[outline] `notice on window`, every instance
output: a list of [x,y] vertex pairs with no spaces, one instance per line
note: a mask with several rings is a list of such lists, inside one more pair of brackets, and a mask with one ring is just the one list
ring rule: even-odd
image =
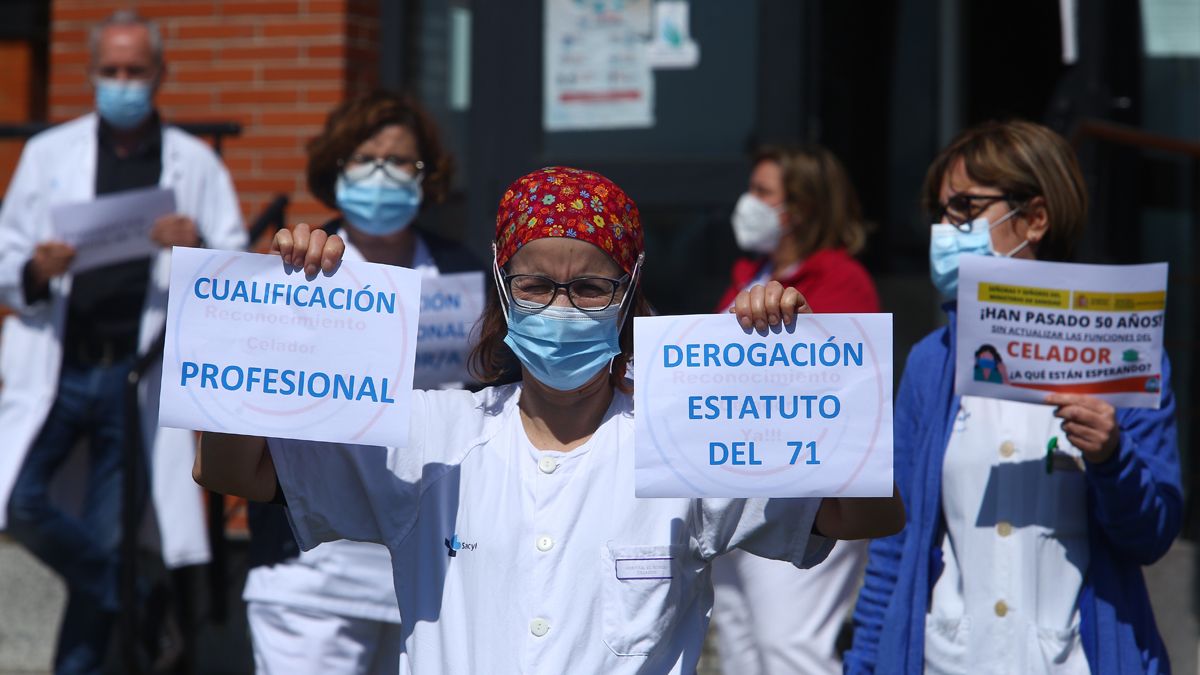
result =
[[1145,53],[1151,57],[1200,57],[1200,0],[1141,0],[1141,7]]
[[1123,266],[1058,263],[969,255],[962,257],[959,276],[956,369],[956,393],[1029,402],[1043,402],[1048,393],[1070,393],[1097,396],[1116,406],[1158,408],[1161,402],[1163,325],[1165,320],[1167,263]]
[[545,0],[543,127],[548,131],[573,131],[653,127],[654,81],[647,52],[651,28],[651,0]]

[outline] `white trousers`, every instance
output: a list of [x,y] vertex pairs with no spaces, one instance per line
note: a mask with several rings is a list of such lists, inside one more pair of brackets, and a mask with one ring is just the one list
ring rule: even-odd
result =
[[842,668],[836,649],[838,634],[857,594],[866,559],[868,541],[839,541],[825,561],[811,569],[800,570],[788,563],[760,558],[738,550],[716,559],[713,568],[715,591],[713,616],[722,671],[725,675],[840,675]]
[[400,665],[402,641],[400,624],[364,619],[359,619],[267,602],[249,602],[247,611],[257,675],[299,675],[316,674],[395,675],[401,672]]

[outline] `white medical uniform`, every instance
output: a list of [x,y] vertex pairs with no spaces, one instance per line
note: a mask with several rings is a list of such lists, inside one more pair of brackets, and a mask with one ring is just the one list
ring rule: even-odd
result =
[[413,392],[409,447],[402,449],[271,439],[269,445],[299,544],[304,550],[336,538],[381,542],[391,550],[407,656],[405,663],[414,673],[691,673],[697,667],[712,601],[710,562],[735,547],[807,567],[824,560],[833,541],[811,534],[820,499],[638,499],[633,496],[634,456],[632,399],[619,391],[598,430],[583,446],[566,453],[538,451],[526,437],[517,406],[522,387],[517,384],[472,393],[457,391]]
[[[386,547],[373,543],[337,540],[301,552],[299,556],[276,564],[257,566],[249,572],[243,594],[247,607],[257,673],[261,675],[314,673],[396,673],[401,649],[401,618],[393,585],[391,557]],[[439,271],[429,249],[418,235],[411,267],[426,277],[438,276]],[[343,237],[346,249],[342,260],[361,261],[366,259],[347,237]]]
[[[49,214],[57,205],[94,200],[99,117],[93,112],[37,134],[26,143],[0,210],[0,302],[15,311],[5,318],[0,349],[0,521],[0,530],[6,529],[7,503],[27,454],[43,425],[57,396],[62,360],[62,343],[73,276],[70,271],[50,281],[50,299],[27,306],[21,273],[39,243],[56,239]],[[148,467],[149,495],[156,519],[157,545],[168,568],[206,563],[210,556],[201,490],[190,477],[195,452],[194,432],[157,426],[161,363],[159,359],[140,380],[141,428]],[[173,190],[176,211],[193,219],[204,243],[213,249],[242,250],[248,240],[236,194],[227,170],[207,143],[169,125],[163,125],[160,187]],[[163,249],[154,255],[139,327],[138,354],[147,353],[165,324],[171,249]]]
[[[945,566],[933,589],[931,608],[926,620],[925,655],[927,674],[1084,675],[1090,671],[1080,642],[1078,598],[1089,560],[1086,481],[1080,452],[1066,442],[1053,407],[969,396],[963,398],[943,463],[942,505],[947,531],[942,548]],[[1058,448],[1050,475],[1045,471],[1046,442],[1058,436]]]
[[[715,593],[713,620],[722,672],[728,675],[839,675],[843,669],[837,650],[838,637],[856,598],[866,564],[868,541],[839,541],[824,562],[810,569],[800,570],[789,564],[736,551],[715,561],[713,567]],[[767,284],[773,277],[774,266],[768,262],[744,288]],[[791,277],[799,268],[801,261],[786,269],[780,278]]]
[[788,564],[751,555],[739,550],[716,560],[713,567],[715,594],[713,620],[722,672],[740,675],[841,674],[842,666],[837,650],[837,641],[857,594],[865,565],[868,540],[838,542],[824,562],[812,569],[800,570]]

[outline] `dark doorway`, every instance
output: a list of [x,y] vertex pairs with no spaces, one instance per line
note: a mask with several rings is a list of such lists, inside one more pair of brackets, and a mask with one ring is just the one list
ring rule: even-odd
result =
[[1016,117],[1034,120],[1043,120],[1063,70],[1061,25],[1058,3],[1041,0],[1010,0],[1002,3],[986,2],[968,3],[965,7],[963,48],[967,67],[964,71],[965,121],[969,126],[990,119]]

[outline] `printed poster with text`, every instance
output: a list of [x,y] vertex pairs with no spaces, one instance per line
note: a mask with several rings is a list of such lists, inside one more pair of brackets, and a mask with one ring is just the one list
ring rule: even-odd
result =
[[891,497],[893,489],[892,320],[891,314],[820,314],[799,316],[792,325],[762,332],[744,331],[730,314],[642,317],[635,318],[635,496],[640,497]]
[[957,330],[956,393],[1029,402],[1043,402],[1048,392],[1086,394],[1102,398],[1119,407],[1159,408],[1161,396],[1162,345],[1168,268],[1166,263],[1115,266],[1059,263],[967,255],[962,257],[959,276]]

